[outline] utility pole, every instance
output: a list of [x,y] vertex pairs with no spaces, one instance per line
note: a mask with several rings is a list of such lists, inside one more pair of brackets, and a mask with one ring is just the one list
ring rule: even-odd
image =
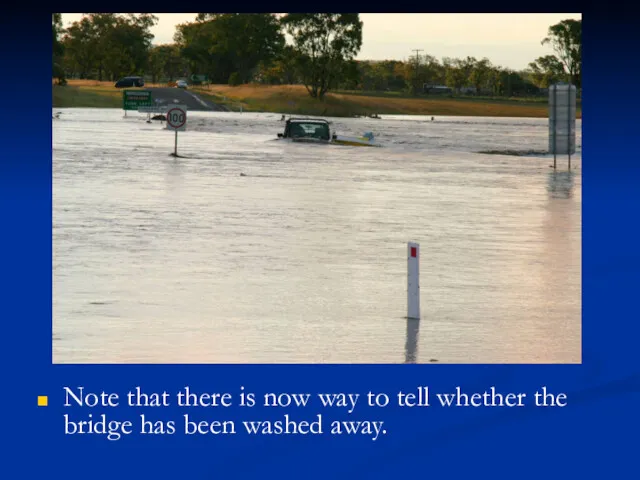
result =
[[415,65],[414,82],[413,81],[414,89],[414,94],[416,94],[418,89],[417,90],[417,85],[416,85],[418,77],[419,59],[419,52],[423,51],[423,49],[413,49],[412,51],[416,52],[416,61]]

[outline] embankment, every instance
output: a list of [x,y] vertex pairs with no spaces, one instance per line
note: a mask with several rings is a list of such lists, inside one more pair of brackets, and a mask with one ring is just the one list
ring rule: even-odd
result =
[[[245,85],[234,87],[223,85],[212,85],[207,87],[193,87],[188,90],[211,105],[213,110],[222,109],[293,114],[342,117],[391,114],[449,116],[537,117],[545,119],[548,115],[548,107],[545,99],[510,99],[461,97],[457,98],[443,98],[407,97],[394,94],[372,94],[349,92],[335,92],[327,94],[322,102],[310,97],[304,86],[295,85],[279,86]],[[53,85],[53,108],[71,107],[122,108],[122,91],[114,87],[112,82],[106,82],[71,80],[67,86]],[[157,88],[166,93],[169,89],[164,85],[152,85],[144,88]],[[576,117],[581,118],[581,109],[579,105]]]

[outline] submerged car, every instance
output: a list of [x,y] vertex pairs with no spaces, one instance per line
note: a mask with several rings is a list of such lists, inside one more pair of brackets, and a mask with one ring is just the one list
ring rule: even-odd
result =
[[144,87],[144,81],[142,77],[136,76],[127,76],[129,77],[124,77],[118,80],[115,84],[115,88],[138,87]]
[[325,120],[294,118],[290,118],[286,120],[284,132],[278,134],[278,138],[290,139],[291,141],[320,143],[330,143],[331,137],[329,123]]
[[353,146],[374,146],[378,147],[382,145],[375,142],[373,134],[370,132],[365,133],[362,137],[347,137],[331,133],[330,123],[323,119],[289,118],[285,124],[285,128],[283,133],[278,133],[278,138],[288,140],[294,142],[319,143]]

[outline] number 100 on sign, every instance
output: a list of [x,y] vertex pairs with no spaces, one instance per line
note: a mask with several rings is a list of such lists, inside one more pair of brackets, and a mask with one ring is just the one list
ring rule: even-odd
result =
[[167,112],[167,121],[166,123],[167,129],[178,131],[182,131],[186,130],[187,118],[187,111],[186,107],[180,106],[175,106],[170,108]]

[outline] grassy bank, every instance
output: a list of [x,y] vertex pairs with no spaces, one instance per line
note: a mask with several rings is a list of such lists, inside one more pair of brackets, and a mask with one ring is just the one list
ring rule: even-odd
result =
[[[311,98],[303,86],[271,86],[245,85],[234,87],[223,85],[212,85],[207,87],[192,87],[192,91],[211,101],[229,106],[233,110],[239,110],[241,105],[244,111],[285,113],[304,115],[334,116],[339,117],[378,114],[434,115],[516,117],[536,117],[543,118],[548,116],[546,99],[451,98],[416,98],[390,93],[336,92],[328,94],[323,101]],[[122,106],[122,91],[115,89],[112,82],[83,81],[71,80],[66,87],[53,85],[53,107],[86,107],[117,108]],[[581,118],[581,108],[578,106],[578,118]],[[165,85],[146,85],[150,86],[167,86]]]
[[[545,118],[549,115],[546,99],[503,99],[481,98],[430,98],[401,96],[381,93],[370,94],[358,92],[336,92],[328,94],[322,102],[310,97],[303,86],[262,86],[246,85],[234,87],[222,85],[213,85],[207,88],[194,88],[193,90],[215,102],[231,104],[235,111],[241,104],[244,111],[256,111],[327,116],[349,116],[379,114],[434,115],[516,117],[534,117]],[[579,108],[578,118],[582,113]]]
[[107,87],[106,82],[88,81],[75,81],[71,80],[68,85],[64,86],[53,85],[52,97],[53,99],[53,108],[73,108],[77,107],[100,108],[113,108],[122,107],[122,92],[114,88],[110,81]]

